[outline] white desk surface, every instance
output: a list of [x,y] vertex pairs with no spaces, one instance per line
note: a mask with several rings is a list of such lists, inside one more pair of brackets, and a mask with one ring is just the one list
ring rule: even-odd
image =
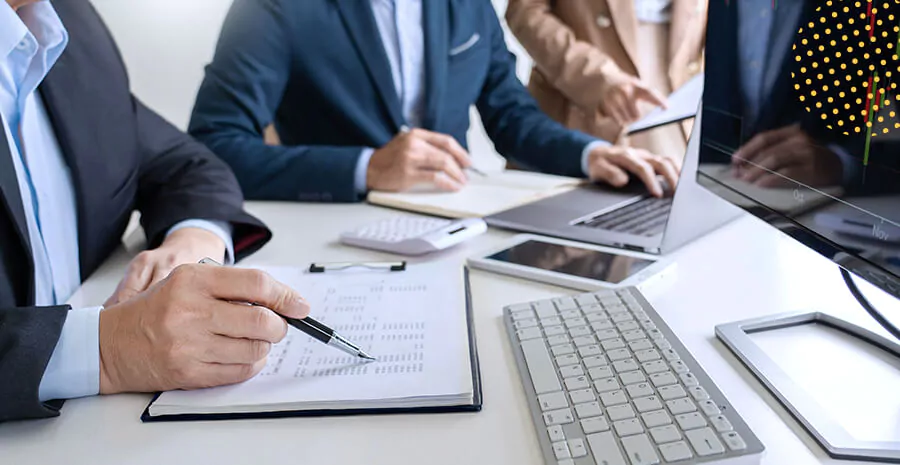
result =
[[[484,389],[484,409],[479,413],[302,418],[208,422],[142,424],[139,419],[150,395],[123,395],[67,401],[60,418],[0,424],[0,464],[220,464],[422,464],[490,463],[495,464],[539,464],[543,462],[508,341],[501,323],[502,308],[508,304],[556,296],[571,291],[476,271],[472,275],[475,319]],[[677,278],[664,289],[650,289],[647,297],[767,446],[763,464],[850,463],[831,460],[801,427],[714,336],[714,324],[787,311],[818,309],[849,313],[850,319],[874,327],[842,285],[839,274],[831,263],[747,216],[674,253],[678,266]],[[306,266],[311,261],[386,259],[387,255],[341,246],[335,242],[340,232],[399,212],[363,205],[340,205],[249,203],[247,209],[269,224],[276,237],[245,264]],[[128,258],[123,249],[86,282],[84,293],[92,302],[102,302],[113,289]],[[460,268],[466,257],[504,241],[511,233],[494,231],[456,249],[429,258]]]

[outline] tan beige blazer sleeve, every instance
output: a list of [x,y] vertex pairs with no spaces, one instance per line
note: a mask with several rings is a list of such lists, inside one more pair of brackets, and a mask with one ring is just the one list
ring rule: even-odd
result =
[[551,12],[551,0],[509,0],[506,17],[510,29],[534,60],[536,68],[546,77],[548,81],[571,101],[590,112],[595,111],[601,100],[601,96],[605,87],[610,81],[623,73],[611,58],[589,43],[577,39],[572,29]]

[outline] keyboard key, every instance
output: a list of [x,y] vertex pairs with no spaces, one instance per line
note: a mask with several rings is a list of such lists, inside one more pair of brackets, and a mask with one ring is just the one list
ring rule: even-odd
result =
[[558,391],[562,389],[547,348],[543,341],[538,339],[531,339],[521,342],[521,347],[532,382],[534,389],[537,394],[541,394]]
[[609,424],[605,417],[597,417],[581,420],[581,425],[583,430],[585,434],[589,434],[604,431],[608,431],[610,428]]
[[574,377],[578,376],[582,376],[585,374],[584,371],[580,365],[571,365],[569,366],[561,367],[559,371],[560,375],[564,378]]
[[552,300],[556,306],[559,311],[579,308],[574,298],[569,296],[564,297],[560,297]]
[[710,422],[718,433],[725,433],[733,430],[733,427],[729,420],[722,414],[710,417]]
[[724,453],[725,451],[724,447],[712,429],[708,428],[697,429],[685,432],[685,435],[693,448],[699,456],[706,456]]
[[628,342],[646,338],[645,334],[642,330],[638,329],[636,330],[622,332],[622,337]]
[[664,358],[668,361],[680,360],[681,358],[679,354],[673,349],[669,348],[669,349],[662,350],[662,354]]
[[666,402],[666,405],[671,413],[676,415],[686,413],[693,412],[697,410],[697,408],[693,401],[688,398],[680,398],[672,400]]
[[581,309],[584,314],[598,313],[605,314],[603,307],[598,304],[594,305],[583,306]]
[[705,400],[700,402],[699,403],[699,407],[707,416],[711,416],[720,414],[721,412],[717,405],[716,405],[714,401],[710,400]]
[[679,385],[672,385],[670,386],[665,386],[658,389],[660,397],[664,400],[669,400],[682,397],[688,396],[684,389]]
[[648,336],[651,340],[655,340],[664,339],[665,336],[662,333],[659,329],[653,329],[646,332]]
[[672,348],[671,344],[667,339],[663,338],[654,341],[656,345],[659,350],[664,350]]
[[582,316],[581,312],[578,310],[566,310],[564,311],[560,311],[560,317],[564,319],[567,319],[578,318]]
[[571,457],[571,455],[567,443],[564,441],[558,441],[560,442],[553,443],[552,446],[555,456],[557,460],[565,459]]
[[597,380],[605,378],[610,378],[614,376],[612,369],[608,366],[602,366],[589,369],[588,373],[592,380],[596,381]]
[[555,410],[543,413],[543,417],[546,425],[548,426],[573,423],[574,419],[573,413],[570,408]]
[[650,379],[654,386],[658,388],[664,386],[675,384],[678,382],[676,378],[671,372],[667,371],[660,373],[656,373],[650,376]]
[[553,346],[563,344],[570,342],[570,340],[568,336],[564,334],[560,334],[562,335],[558,335],[547,337],[546,341],[548,345]]
[[512,305],[506,308],[514,315],[521,312],[532,311],[532,307],[531,303],[522,303],[518,304]]
[[544,328],[544,334],[548,336],[561,335],[568,333],[565,328],[561,326],[550,326]]
[[538,322],[537,319],[531,318],[523,319],[514,322],[513,326],[517,329],[522,329],[534,327],[538,326]]
[[687,443],[683,441],[661,445],[659,446],[660,452],[665,460],[668,462],[672,462],[684,460],[692,458],[693,455]]
[[638,412],[648,412],[654,410],[658,410],[663,407],[661,402],[657,396],[648,396],[634,399],[633,403]]
[[641,327],[636,321],[625,321],[615,325],[618,330],[623,333],[623,337],[625,332],[637,330]]
[[626,372],[619,375],[622,384],[627,385],[638,383],[646,381],[646,377],[644,375],[641,371],[633,371],[629,372]]
[[641,417],[648,428],[649,427],[653,427],[666,425],[672,423],[671,417],[663,410],[654,411],[641,414]]
[[595,355],[598,355],[602,353],[599,345],[593,344],[578,349],[578,353],[584,358]]
[[603,329],[605,330],[596,331],[596,336],[598,340],[602,341],[610,339],[614,339],[619,337],[618,331],[614,329]]
[[654,441],[659,444],[681,440],[682,438],[681,434],[678,429],[673,425],[668,425],[652,428],[649,431]]
[[[598,322],[606,320],[608,321],[607,315],[602,311],[597,311],[599,312],[587,313],[585,317],[588,322],[592,324]],[[608,329],[607,327],[603,329]]]
[[592,305],[596,305],[598,302],[593,294],[582,294],[580,295],[574,296],[574,300],[580,307]]
[[684,373],[679,375],[679,377],[684,385],[688,387],[699,386],[699,381],[693,373]]
[[680,374],[686,373],[689,372],[689,368],[685,365],[683,361],[679,360],[675,360],[677,361],[670,362],[672,368],[675,373]]
[[654,349],[650,349],[646,350],[642,350],[638,351],[634,354],[638,361],[642,363],[660,359],[661,357],[658,351]]
[[564,430],[563,430],[562,426],[558,425],[548,426],[547,430],[550,441],[553,442],[561,441],[565,440]]
[[568,354],[572,354],[576,351],[572,344],[563,344],[561,345],[553,346],[551,349],[553,355],[558,356]]
[[610,339],[602,341],[601,345],[603,349],[609,351],[609,350],[620,349],[626,347],[625,342],[619,338],[614,339]]
[[546,318],[556,316],[558,314],[556,309],[551,300],[545,300],[532,303],[532,306],[537,314],[539,318]]
[[639,365],[632,359],[627,359],[625,360],[620,360],[613,363],[613,367],[617,373],[621,373],[639,370]]
[[607,408],[607,417],[612,421],[622,420],[626,419],[635,418],[636,414],[630,404],[625,404],[623,405],[618,405]]
[[571,457],[575,458],[582,457],[587,455],[587,451],[586,446],[583,439],[577,438],[568,441],[569,450],[570,450]]
[[540,322],[543,327],[553,326],[557,326],[562,325],[562,321],[558,316],[554,316],[552,317],[540,319]]
[[586,326],[578,326],[580,327],[571,328],[568,333],[573,337],[577,337],[588,336],[592,334],[592,332],[590,328]]
[[660,462],[654,448],[646,434],[639,434],[639,435],[622,438],[622,444],[625,450],[626,455],[630,460],[632,465],[655,465]]
[[590,382],[585,375],[572,378],[567,378],[564,380],[567,390],[571,391],[590,387]]
[[511,311],[511,316],[514,321],[517,321],[523,319],[531,318],[535,318],[536,315],[529,305],[522,310],[518,311]]
[[594,401],[595,402],[591,402],[580,404],[575,404],[575,410],[578,417],[583,419],[593,417],[600,416],[604,413],[598,402]]
[[625,321],[629,321],[633,320],[633,318],[631,314],[627,312],[622,312],[624,313],[619,313],[611,314],[611,318],[613,322],[619,323]]
[[610,431],[606,431],[587,435],[586,437],[596,464],[609,465],[628,465],[619,447],[617,438]]
[[634,352],[651,349],[653,348],[653,344],[647,339],[641,339],[629,342],[628,347]]
[[629,350],[624,348],[619,349],[608,350],[606,354],[609,360],[614,361],[627,359],[631,358],[631,354]]
[[600,393],[608,392],[617,390],[621,387],[615,378],[607,378],[596,381],[594,385],[597,392]]
[[626,404],[628,401],[624,391],[620,390],[615,390],[617,391],[613,391],[600,394],[600,398],[604,406],[608,407],[616,405]]
[[[612,329],[614,326],[611,320],[605,319],[601,319],[591,323],[591,328],[596,332],[598,332]],[[590,320],[590,316],[588,319]]]
[[608,363],[604,355],[600,355],[585,357],[583,361],[586,368],[590,368],[608,365]]
[[582,389],[580,390],[570,391],[569,395],[573,403],[582,403],[591,401],[596,400],[594,393],[591,389]]
[[592,335],[587,335],[585,336],[575,337],[572,342],[574,343],[576,347],[582,347],[590,345],[596,342]]
[[542,333],[540,328],[533,327],[531,328],[522,329],[515,331],[520,341],[524,341],[542,337]]
[[723,439],[728,446],[732,451],[737,451],[742,450],[748,448],[745,442],[739,434],[735,432],[730,432],[722,435]]
[[707,421],[698,411],[690,413],[675,415],[675,419],[679,426],[684,430],[690,430],[705,427],[707,426]]
[[555,358],[558,366],[562,367],[572,365],[578,364],[578,357],[573,354],[570,354],[561,356]]
[[583,317],[573,318],[565,319],[564,322],[567,328],[571,328],[588,325],[586,321]]
[[557,410],[563,408],[568,407],[568,403],[565,394],[561,391],[557,392],[544,394],[538,396],[538,402],[544,412],[552,410]]
[[688,389],[689,392],[694,399],[698,401],[707,400],[711,399],[708,393],[703,387],[699,386],[693,386]]
[[666,363],[660,360],[655,361],[647,362],[642,364],[643,369],[647,374],[651,374],[663,372],[668,370]]
[[653,389],[648,383],[644,382],[636,384],[625,387],[628,393],[631,398],[635,398],[649,396],[655,393]]
[[613,427],[619,436],[625,436],[642,433],[644,431],[643,427],[638,419],[628,419],[624,420],[616,421],[613,423]]

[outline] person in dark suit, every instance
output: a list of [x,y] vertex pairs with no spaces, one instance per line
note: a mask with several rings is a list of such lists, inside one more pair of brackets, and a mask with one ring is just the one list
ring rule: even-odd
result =
[[[301,318],[309,312],[306,303],[291,290],[258,272],[200,265],[176,266],[208,257],[229,261],[240,259],[262,246],[272,235],[260,222],[243,212],[240,188],[229,169],[203,146],[174,128],[132,96],[124,66],[108,31],[87,0],[0,0],[0,243],[0,421],[56,416],[63,399],[106,393],[141,392],[220,385],[245,380],[261,370],[270,344],[281,339],[287,330],[283,319],[266,309],[236,305],[228,301],[266,302],[269,308]],[[64,304],[81,283],[117,248],[133,209],[139,210],[151,250],[137,256],[106,308],[73,309]]]
[[[497,14],[489,0],[236,0],[228,16],[214,57],[198,95],[189,131],[233,167],[247,198],[280,200],[359,201],[368,190],[401,191],[421,183],[433,183],[441,189],[457,190],[466,184],[470,158],[465,148],[471,105],[475,105],[498,151],[518,166],[557,174],[589,178],[621,187],[635,176],[656,196],[664,195],[657,174],[675,186],[681,162],[641,150],[614,146],[584,134],[566,129],[543,114],[515,74],[515,58],[508,50]],[[283,146],[266,145],[263,132],[273,123]]]

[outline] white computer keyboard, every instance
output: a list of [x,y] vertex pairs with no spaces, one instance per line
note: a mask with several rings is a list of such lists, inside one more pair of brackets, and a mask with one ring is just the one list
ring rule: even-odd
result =
[[434,218],[398,216],[359,228],[341,235],[341,242],[349,245],[407,255],[420,255],[446,249],[483,233],[487,230],[487,224],[481,219],[450,220]]
[[504,318],[546,463],[564,465],[651,465],[663,463],[758,463],[764,447],[690,354],[636,289],[627,288],[514,305],[505,309]]

